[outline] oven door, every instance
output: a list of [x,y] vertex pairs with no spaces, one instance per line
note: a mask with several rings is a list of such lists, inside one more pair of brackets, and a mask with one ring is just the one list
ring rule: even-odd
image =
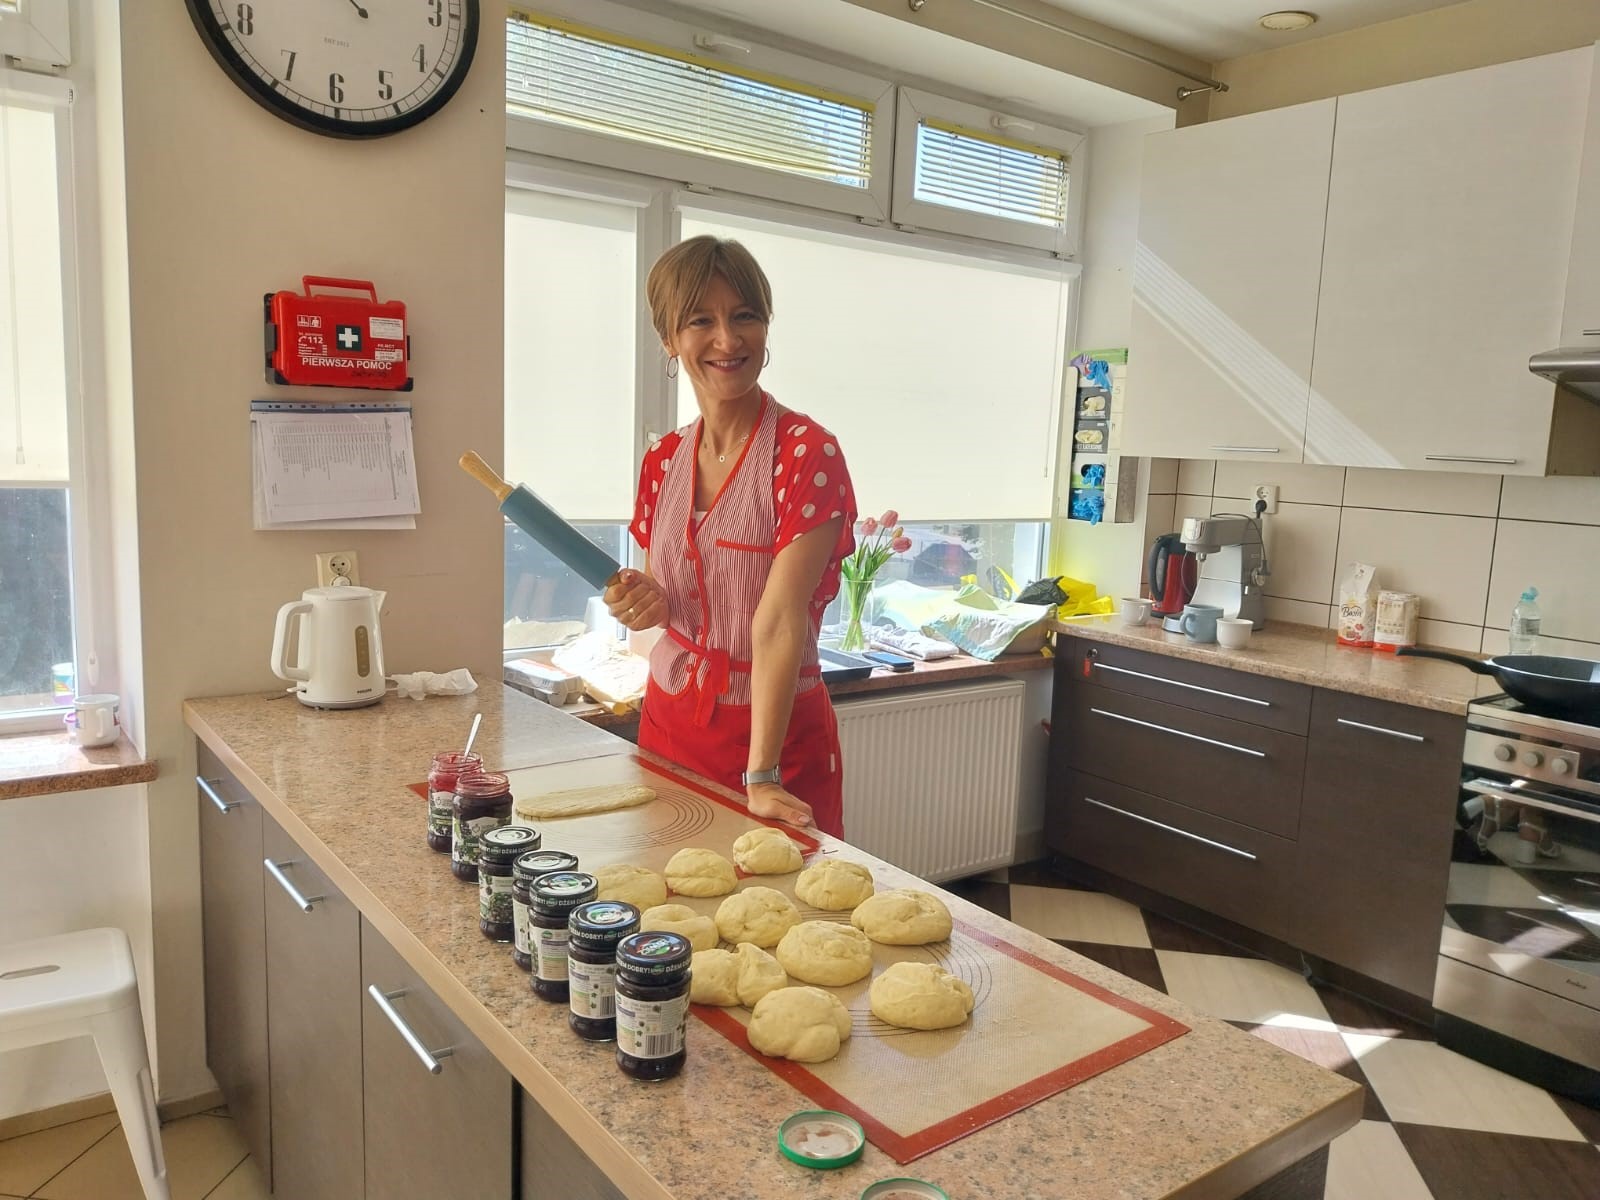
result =
[[1454,842],[1441,947],[1442,955],[1600,1011],[1600,806],[1591,799],[1468,768]]

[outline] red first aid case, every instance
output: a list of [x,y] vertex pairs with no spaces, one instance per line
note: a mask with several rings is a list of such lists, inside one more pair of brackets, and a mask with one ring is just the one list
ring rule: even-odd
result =
[[[350,279],[304,276],[302,293],[284,290],[264,295],[266,376],[270,383],[409,391],[413,385],[408,373],[409,346],[404,302],[378,300],[373,282]],[[337,288],[366,294],[313,294],[313,288]]]

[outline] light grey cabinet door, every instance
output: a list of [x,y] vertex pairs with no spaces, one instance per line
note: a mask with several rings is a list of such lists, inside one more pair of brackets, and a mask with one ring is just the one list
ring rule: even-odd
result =
[[275,1194],[297,1200],[359,1200],[363,1193],[360,919],[357,911],[270,817],[264,822],[264,860],[257,863],[257,876],[264,876],[271,1111]]
[[583,1152],[549,1115],[527,1093],[521,1095],[521,1187],[518,1200],[625,1200],[625,1196]]
[[379,1200],[503,1200],[513,1193],[513,1083],[509,1074],[373,928],[361,922],[362,1014],[366,1196]]
[[272,1181],[263,870],[263,814],[260,807],[204,744],[197,742],[197,789],[199,812],[207,1062],[228,1104],[232,1116],[269,1187]]

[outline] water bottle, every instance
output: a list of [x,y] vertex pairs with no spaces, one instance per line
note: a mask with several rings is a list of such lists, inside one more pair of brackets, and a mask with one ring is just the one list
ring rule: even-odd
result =
[[1509,645],[1511,653],[1520,655],[1535,654],[1541,623],[1541,614],[1536,602],[1538,589],[1531,587],[1525,590],[1513,610],[1509,626]]

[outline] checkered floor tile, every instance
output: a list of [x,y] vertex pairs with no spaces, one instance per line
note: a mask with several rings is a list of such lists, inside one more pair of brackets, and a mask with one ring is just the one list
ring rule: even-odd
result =
[[942,885],[966,899],[1204,1012],[1347,1077],[1367,1089],[1362,1121],[1331,1146],[1325,1200],[1600,1200],[1600,1111],[1557,1096],[1438,1046],[1427,1028],[1202,933],[1099,892],[1068,883],[1040,862]]

